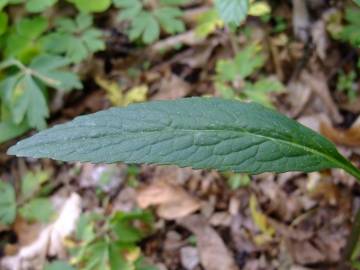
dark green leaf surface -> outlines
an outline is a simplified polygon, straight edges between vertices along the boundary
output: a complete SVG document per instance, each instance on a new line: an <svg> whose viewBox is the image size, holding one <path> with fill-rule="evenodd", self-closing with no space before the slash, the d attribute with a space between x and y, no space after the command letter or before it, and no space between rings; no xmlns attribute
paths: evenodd
<svg viewBox="0 0 360 270"><path fill-rule="evenodd" d="M264 172L313 171L333 167L343 168L353 175L360 175L356 168L338 153L334 145L320 135L292 120L272 110L256 104L242 103L237 101L212 98L190 98L173 101L161 101L132 105L126 108L115 108L90 115L78 117L69 123L57 126L20 142L9 150L9 154L39 158L51 158L64 161L100 162L109 163L117 162L136 163L173 164L183 167L188 166L195 168L211 168L221 170L230 170L255 174Z"/></svg>

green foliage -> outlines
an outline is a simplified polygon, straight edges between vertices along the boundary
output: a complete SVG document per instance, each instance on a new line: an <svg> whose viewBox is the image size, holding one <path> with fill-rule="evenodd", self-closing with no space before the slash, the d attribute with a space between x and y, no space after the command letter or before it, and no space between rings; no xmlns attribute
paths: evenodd
<svg viewBox="0 0 360 270"><path fill-rule="evenodd" d="M9 149L8 154L38 158L43 157L66 161L99 162L112 163L116 162L137 163L172 164L183 167L188 166L198 169L214 169L248 173L299 171L309 172L329 168L341 168L357 176L360 174L354 166L338 153L334 145L320 135L290 119L272 110L257 104L242 103L238 101L209 98L191 98L172 101L163 101L132 105L125 108L116 108L86 116L78 117L73 121L39 133L18 143Z"/></svg>
<svg viewBox="0 0 360 270"><path fill-rule="evenodd" d="M23 62L27 63L35 56L40 53L42 49L42 45L39 39L46 30L48 26L48 22L45 18L38 16L40 17L28 18L24 18L19 20L10 30L7 37L5 42L5 46L4 55L5 59L10 58L16 58Z"/></svg>
<svg viewBox="0 0 360 270"><path fill-rule="evenodd" d="M204 38L215 31L218 27L222 27L223 26L223 22L220 18L218 11L215 9L211 9L200 15L200 16L197 23L196 31L197 35Z"/></svg>
<svg viewBox="0 0 360 270"><path fill-rule="evenodd" d="M135 210L128 213L121 212L117 212L110 217L106 217L92 214L83 215L80 219L77 232L78 240L82 241L80 247L75 250L73 261L83 269L89 269L98 270L102 269L147 270L145 269L157 270L149 266L144 262L139 249L136 244L152 231L153 216L149 212L140 210ZM103 225L97 231L103 232L99 234L95 234L95 227L98 223Z"/></svg>
<svg viewBox="0 0 360 270"><path fill-rule="evenodd" d="M63 54L74 63L78 63L84 60L95 52L105 49L105 44L102 38L102 32L93 27L93 17L87 14L79 14L75 20L68 18L61 18L55 21L56 31L48 35L43 39L45 48L49 52L57 54Z"/></svg>
<svg viewBox="0 0 360 270"><path fill-rule="evenodd" d="M0 10L0 36L6 32L7 31L8 23L8 16L5 12L1 12Z"/></svg>
<svg viewBox="0 0 360 270"><path fill-rule="evenodd" d="M24 218L30 221L48 222L53 214L54 211L51 203L47 197L39 197L38 195L41 190L43 184L49 180L50 172L40 170L35 172L27 172L22 180L20 193L17 200L15 193L14 187L11 185L0 180L0 191L2 195L0 199L0 224L4 224L9 225L13 223L18 212ZM22 201L19 205L17 201Z"/></svg>
<svg viewBox="0 0 360 270"><path fill-rule="evenodd" d="M41 12L54 5L58 0L27 0L25 6L28 12Z"/></svg>
<svg viewBox="0 0 360 270"><path fill-rule="evenodd" d="M185 30L185 26L181 19L182 11L176 5L184 3L186 1L160 1L161 5L151 10L146 9L145 6L144 1L138 0L114 0L114 5L120 9L119 17L120 21L129 21L131 25L128 34L131 40L141 39L145 44L150 44L159 38L160 34L160 29L163 29L166 33L171 34L182 32Z"/></svg>
<svg viewBox="0 0 360 270"><path fill-rule="evenodd" d="M49 116L45 94L47 86L55 89L68 90L75 88L79 89L82 87L80 81L74 73L69 72L62 70L70 63L66 59L59 56L47 55L40 55L32 60L28 68L18 61L14 60L9 60L2 63L1 68L9 70L9 74L5 79L0 82L0 87L2 90L0 97L3 103L12 116L11 118L14 124L19 125L25 121L31 127L41 129L45 128L46 124L45 119Z"/></svg>
<svg viewBox="0 0 360 270"><path fill-rule="evenodd" d="M20 215L27 220L32 221L38 221L44 223L49 222L51 218L54 213L54 210L50 200L47 198L34 198L22 207L19 210Z"/></svg>
<svg viewBox="0 0 360 270"><path fill-rule="evenodd" d="M265 58L259 51L259 46L251 45L237 53L234 59L222 60L218 60L216 67L216 87L224 98L235 98L243 100L251 100L269 107L273 107L269 98L269 93L282 91L283 87L282 85L277 79L263 78L253 83L247 80L246 79L265 64Z"/></svg>
<svg viewBox="0 0 360 270"><path fill-rule="evenodd" d="M349 101L353 101L356 99L357 95L357 86L355 81L357 76L355 71L352 71L347 74L342 71L339 74L338 80L337 83L337 90L340 91L344 92L347 96L349 100Z"/></svg>
<svg viewBox="0 0 360 270"><path fill-rule="evenodd" d="M23 179L22 178L21 187L21 193L23 197L28 198L34 196L34 194L40 190L41 185L48 181L50 177L50 173L49 172L44 170L44 171L38 170L40 171L32 172L27 172Z"/></svg>
<svg viewBox="0 0 360 270"><path fill-rule="evenodd" d="M345 14L345 18L348 24L345 25L339 34L340 39L349 43L356 47L360 47L360 9L356 8L347 8Z"/></svg>
<svg viewBox="0 0 360 270"><path fill-rule="evenodd" d="M106 10L110 7L111 3L111 0L98 0L94 1L84 0L67 0L67 1L72 3L76 6L79 11L87 13L98 12L102 12Z"/></svg>
<svg viewBox="0 0 360 270"><path fill-rule="evenodd" d="M16 201L15 192L11 184L7 183L0 179L0 194L1 192L0 201L0 224L10 225L15 219L16 215Z"/></svg>
<svg viewBox="0 0 360 270"><path fill-rule="evenodd" d="M242 187L245 187L249 186L251 180L249 176L250 175L245 174L235 173L229 173L225 176L227 176L227 182L229 186L232 190L236 190Z"/></svg>
<svg viewBox="0 0 360 270"><path fill-rule="evenodd" d="M219 12L220 16L224 22L230 25L239 26L246 18L249 7L249 1L247 0L215 0L215 5Z"/></svg>

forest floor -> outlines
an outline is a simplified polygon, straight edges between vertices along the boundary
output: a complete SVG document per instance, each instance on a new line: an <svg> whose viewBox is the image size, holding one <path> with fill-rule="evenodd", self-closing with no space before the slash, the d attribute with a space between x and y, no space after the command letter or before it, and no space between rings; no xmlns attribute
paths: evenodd
<svg viewBox="0 0 360 270"><path fill-rule="evenodd" d="M74 227L79 214L93 213L108 216L117 211L132 212L139 208L148 210L153 214L152 230L137 243L145 259L160 270L199 269L209 270L336 269L342 261L342 255L356 210L360 207L360 189L355 179L338 169L309 173L292 172L280 174L266 173L252 176L169 166L64 163L48 160L21 159L6 155L6 149L17 140L12 140L0 146L0 178L10 180L19 189L21 181L28 172L33 172L37 178L40 172L45 173L52 187L47 195L53 203L57 213L63 213L51 222L62 224L60 218L65 218L67 226ZM358 118L360 110L358 48L334 38L331 33L336 24L332 18L337 14L344 16L345 1L310 1L308 6L293 4L304 1L281 1L272 12L272 17L267 21L250 16L241 30L235 34L220 28L205 38L198 37L195 33L196 16L207 8L207 1L195 1L184 8L184 19L188 27L184 33L165 37L148 46L136 45L123 34L121 27L113 26L111 11L95 17L95 25L102 28L106 35L106 50L95 54L93 58L77 67L84 83L84 90L54 96L51 106L51 117L48 122L49 126L68 121L79 115L91 113L116 105L121 106L135 101L173 99L194 96L225 96L218 88L219 60L233 58L250 44L257 44L258 52L248 57L250 66L253 57L261 53L266 60L263 65L249 75L248 80L254 82L263 77L275 78L283 85L283 89L268 93L266 89L255 92L257 98L271 104L275 109L324 135L336 144L340 152L356 165L360 166L360 122ZM13 225L0 227L0 243L2 260L11 265L16 256L25 260L27 265L17 269L41 269L46 261L69 258L68 248L77 244L76 240L64 232L64 239L53 239L50 232L47 240L40 240L49 225L28 222L19 216ZM60 241L53 251L43 250L52 241ZM232 87L245 84L241 78L233 78ZM61 208L69 203L71 211L64 214ZM34 242L42 247L35 251L26 247L33 247ZM38 258L39 250L46 253L45 257ZM340 80L347 85L341 91ZM349 79L350 72L356 75ZM132 252L129 256L139 256Z"/></svg>

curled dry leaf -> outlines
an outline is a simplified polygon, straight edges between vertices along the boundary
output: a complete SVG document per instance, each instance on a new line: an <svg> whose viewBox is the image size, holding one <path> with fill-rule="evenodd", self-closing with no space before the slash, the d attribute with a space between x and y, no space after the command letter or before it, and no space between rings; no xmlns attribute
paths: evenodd
<svg viewBox="0 0 360 270"><path fill-rule="evenodd" d="M226 246L222 239L218 234L208 223L205 218L199 215L192 215L178 221L179 224L184 227L190 231L196 236L198 249L201 263L205 270L239 270L232 255Z"/></svg>
<svg viewBox="0 0 360 270"><path fill-rule="evenodd" d="M360 118L358 118L349 129L341 129L333 127L333 126L330 121L321 121L320 124L320 133L327 137L328 138L332 141L337 144L353 147L357 147L360 146Z"/></svg>
<svg viewBox="0 0 360 270"><path fill-rule="evenodd" d="M15 270L32 269L37 270L42 268L47 257L54 257L63 258L65 254L64 240L74 232L76 228L77 221L81 213L81 197L74 192L65 202L63 207L56 221L45 228L34 242L21 248L17 255L5 257L0 263L0 269L7 270Z"/></svg>
<svg viewBox="0 0 360 270"><path fill-rule="evenodd" d="M170 220L181 218L186 216L196 211L200 208L200 202L196 199L190 195L181 187L177 185L169 183L165 181L157 181L138 190L136 198L138 204L140 208L146 208L153 205L157 207L157 213L159 217Z"/></svg>

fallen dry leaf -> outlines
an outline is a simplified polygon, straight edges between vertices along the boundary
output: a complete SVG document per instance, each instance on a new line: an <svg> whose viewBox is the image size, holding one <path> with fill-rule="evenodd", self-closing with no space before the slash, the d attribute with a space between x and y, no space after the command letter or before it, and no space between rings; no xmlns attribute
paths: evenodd
<svg viewBox="0 0 360 270"><path fill-rule="evenodd" d="M53 257L64 258L66 252L64 244L66 237L70 236L75 231L76 227L77 221L81 213L81 197L74 192L65 202L63 207L58 217L54 223L48 226L42 231L34 242L21 248L17 255L13 256L8 256L2 259L0 263L0 269L5 270L20 270L31 269L38 270L43 269L44 262L48 256Z"/></svg>
<svg viewBox="0 0 360 270"><path fill-rule="evenodd" d="M256 244L260 245L264 244L270 240L271 240L275 233L275 231L271 224L270 224L268 219L266 215L261 212L258 208L258 202L255 195L253 193L250 198L249 205L249 206L251 213L252 218L254 223L258 228L260 230L261 234L255 236L255 240Z"/></svg>
<svg viewBox="0 0 360 270"><path fill-rule="evenodd" d="M328 138L332 141L337 144L356 147L360 145L360 118L358 118L349 129L342 129L333 127L333 125L328 121L321 121L320 124L320 133Z"/></svg>
<svg viewBox="0 0 360 270"><path fill-rule="evenodd" d="M238 268L232 255L226 246L222 239L218 234L208 223L205 218L199 215L192 215L178 221L180 225L186 228L190 231L196 236L197 242L197 246L199 253L201 263L205 270L237 270Z"/></svg>
<svg viewBox="0 0 360 270"><path fill-rule="evenodd" d="M172 73L171 73L162 79L160 85L158 93L156 93L153 97L154 100L160 100L175 99L184 97L189 94L191 90L191 85L186 82L178 76Z"/></svg>
<svg viewBox="0 0 360 270"><path fill-rule="evenodd" d="M200 202L196 199L190 195L181 187L177 185L163 181L155 181L155 182L147 186L140 188L137 193L136 198L138 204L140 208L146 208L153 205L157 207L157 214L161 217L165 219L171 220L181 218L186 216L196 211L200 208Z"/></svg>

